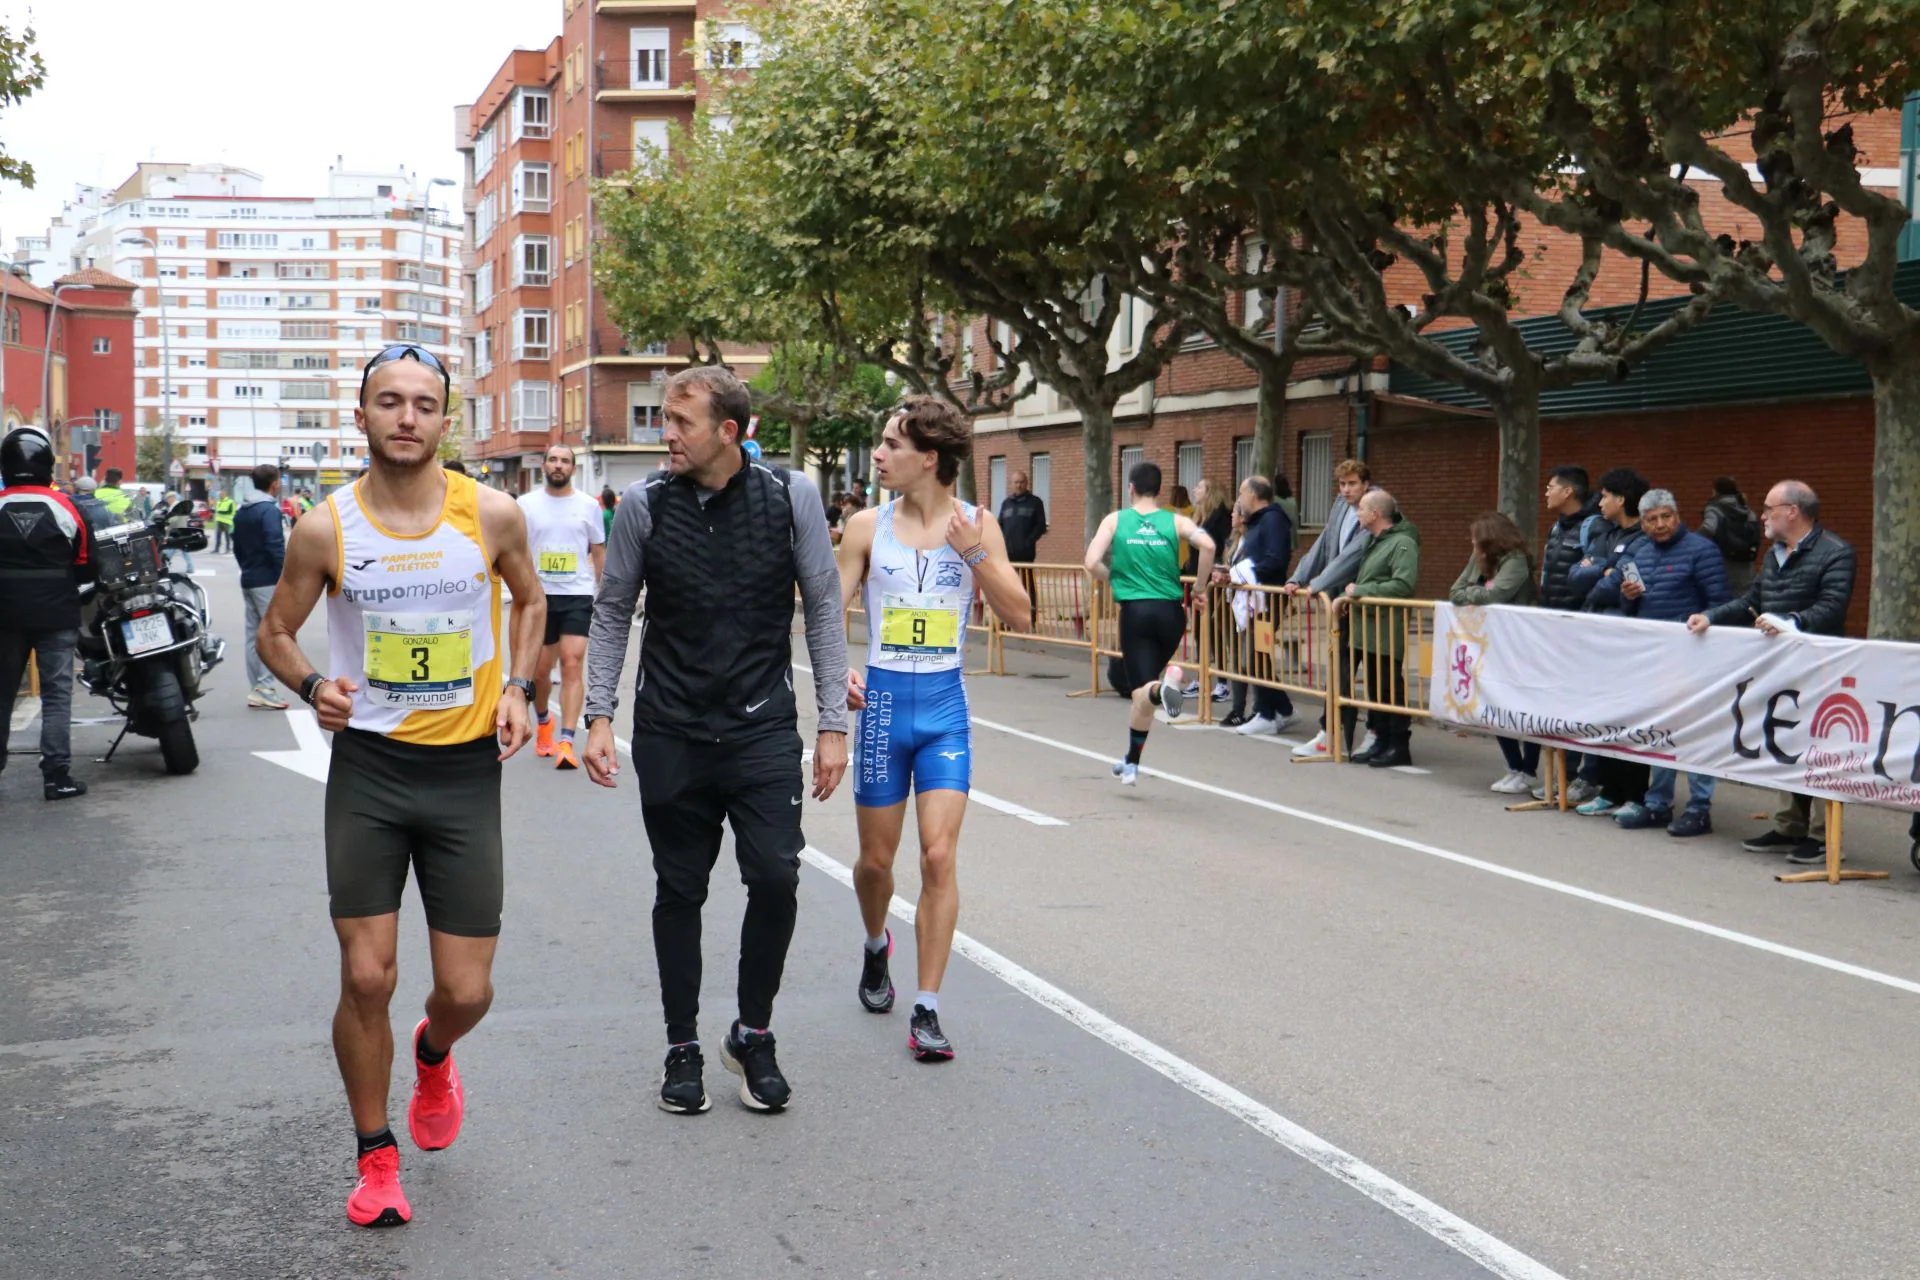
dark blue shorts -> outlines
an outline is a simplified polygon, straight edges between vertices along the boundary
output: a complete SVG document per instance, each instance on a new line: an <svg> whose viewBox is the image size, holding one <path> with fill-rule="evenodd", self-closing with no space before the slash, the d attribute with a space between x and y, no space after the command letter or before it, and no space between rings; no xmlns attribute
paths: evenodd
<svg viewBox="0 0 1920 1280"><path fill-rule="evenodd" d="M907 800L910 791L951 790L969 792L971 765L971 741L968 702L960 669L923 673L907 673L869 667L866 673L866 708L859 713L853 767L855 805L866 807L889 807Z"/></svg>

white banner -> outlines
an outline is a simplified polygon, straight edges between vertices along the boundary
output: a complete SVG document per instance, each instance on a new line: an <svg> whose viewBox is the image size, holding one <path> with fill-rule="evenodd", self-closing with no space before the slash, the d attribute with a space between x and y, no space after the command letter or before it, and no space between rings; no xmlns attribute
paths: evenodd
<svg viewBox="0 0 1920 1280"><path fill-rule="evenodd" d="M1749 628L1716 627L1697 637L1678 624L1511 607L1463 608L1436 605L1429 708L1436 719L1506 736L1838 800L1920 810L1920 645L1789 634L1771 638Z"/></svg>

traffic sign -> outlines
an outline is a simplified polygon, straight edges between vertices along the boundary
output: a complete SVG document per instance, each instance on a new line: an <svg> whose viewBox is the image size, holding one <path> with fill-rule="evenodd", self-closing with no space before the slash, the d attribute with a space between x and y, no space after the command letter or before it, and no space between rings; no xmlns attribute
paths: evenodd
<svg viewBox="0 0 1920 1280"><path fill-rule="evenodd" d="M174 478L183 478L185 474L185 468L182 460L175 458L170 463L168 469L168 474Z"/></svg>
<svg viewBox="0 0 1920 1280"><path fill-rule="evenodd" d="M315 442L310 448L310 454L316 466L324 459L327 453L327 445L322 442Z"/></svg>

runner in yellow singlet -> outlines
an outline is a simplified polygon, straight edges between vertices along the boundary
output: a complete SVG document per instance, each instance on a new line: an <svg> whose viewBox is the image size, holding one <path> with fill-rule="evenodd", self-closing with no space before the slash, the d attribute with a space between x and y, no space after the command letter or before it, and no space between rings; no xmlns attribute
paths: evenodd
<svg viewBox="0 0 1920 1280"><path fill-rule="evenodd" d="M491 968L499 930L503 880L500 822L500 765L530 739L528 700L545 625L545 601L520 509L511 497L441 468L436 460L449 389L446 371L430 352L404 345L387 348L366 363L356 420L370 442L369 473L300 518L289 540L282 578L258 633L258 653L281 681L298 691L333 737L325 809L328 888L341 957L342 991L332 1035L358 1137L360 1179L348 1201L348 1217L362 1226L399 1226L412 1214L398 1180L399 1154L387 1120L393 1042L388 1010L396 984L398 911L410 866L418 879L430 933L434 984L410 1040L417 1078L407 1115L412 1139L424 1151L448 1147L459 1133L465 1102L451 1047L483 1018L492 1000ZM295 637L325 592L330 654L324 674L307 659ZM513 593L513 679L502 682L501 583Z"/></svg>

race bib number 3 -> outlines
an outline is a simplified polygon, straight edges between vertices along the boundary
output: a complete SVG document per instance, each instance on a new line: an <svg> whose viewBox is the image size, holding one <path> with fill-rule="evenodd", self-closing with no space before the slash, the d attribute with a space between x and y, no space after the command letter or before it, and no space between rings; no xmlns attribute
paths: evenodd
<svg viewBox="0 0 1920 1280"><path fill-rule="evenodd" d="M474 697L472 653L472 613L392 614L369 613L365 615L366 700L379 705L417 709L442 709L470 706Z"/></svg>
<svg viewBox="0 0 1920 1280"><path fill-rule="evenodd" d="M559 577L570 577L577 574L580 557L578 552L574 550L543 549L539 552L537 572L542 576Z"/></svg>
<svg viewBox="0 0 1920 1280"><path fill-rule="evenodd" d="M950 656L959 652L961 633L961 609L950 596L910 594L884 597L881 624L881 653L889 657Z"/></svg>

